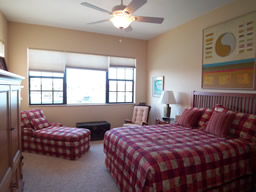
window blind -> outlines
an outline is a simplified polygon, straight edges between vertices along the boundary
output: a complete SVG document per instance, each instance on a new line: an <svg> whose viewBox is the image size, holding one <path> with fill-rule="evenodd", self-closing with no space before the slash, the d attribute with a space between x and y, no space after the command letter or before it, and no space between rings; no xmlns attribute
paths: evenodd
<svg viewBox="0 0 256 192"><path fill-rule="evenodd" d="M136 64L136 59L132 58L117 57L113 57L98 55L87 54L75 53L56 51L45 50L33 49L28 49L28 55L29 71L40 71L59 72L64 73L65 67L74 68L86 69L101 70L108 71L108 65L111 67L128 67L135 68Z"/></svg>
<svg viewBox="0 0 256 192"><path fill-rule="evenodd" d="M132 58L115 57L114 57L110 57L109 60L110 67L128 67L135 68L136 64L136 59Z"/></svg>
<svg viewBox="0 0 256 192"><path fill-rule="evenodd" d="M60 72L64 73L65 69L66 60L66 56L64 52L53 51L45 50L29 49L29 58L28 56L29 62L29 70L40 71Z"/></svg>
<svg viewBox="0 0 256 192"><path fill-rule="evenodd" d="M67 53L67 62L66 66L69 67L74 68L89 69L102 70L107 71L108 69L108 58L107 56L95 55L86 54L72 53Z"/></svg>
<svg viewBox="0 0 256 192"><path fill-rule="evenodd" d="M0 55L1 57L5 57L5 51L4 44L1 40L0 43Z"/></svg>

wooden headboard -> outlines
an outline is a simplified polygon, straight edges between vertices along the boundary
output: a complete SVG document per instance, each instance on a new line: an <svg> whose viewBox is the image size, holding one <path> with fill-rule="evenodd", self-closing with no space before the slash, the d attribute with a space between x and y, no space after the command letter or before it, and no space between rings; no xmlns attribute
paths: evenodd
<svg viewBox="0 0 256 192"><path fill-rule="evenodd" d="M256 94L233 93L212 92L200 92L194 91L193 94L192 106L195 107L199 107L214 108L215 104L220 104L226 107L235 111L246 113L256 114Z"/></svg>

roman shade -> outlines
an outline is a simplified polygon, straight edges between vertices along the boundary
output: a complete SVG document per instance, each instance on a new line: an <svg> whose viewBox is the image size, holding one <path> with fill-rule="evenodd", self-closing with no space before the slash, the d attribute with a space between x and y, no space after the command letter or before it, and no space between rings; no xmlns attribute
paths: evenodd
<svg viewBox="0 0 256 192"><path fill-rule="evenodd" d="M59 72L64 73L66 67L69 68L87 69L107 71L109 66L112 67L126 67L135 68L136 63L136 59L132 58L116 57L112 57L100 55L87 54L56 51L46 50L32 49L28 49L28 55L29 71L34 71Z"/></svg>
<svg viewBox="0 0 256 192"><path fill-rule="evenodd" d="M0 56L3 57L5 56L4 44L1 40L0 42Z"/></svg>
<svg viewBox="0 0 256 192"><path fill-rule="evenodd" d="M55 51L43 50L33 49L29 49L29 58L28 56L29 62L29 70L34 71L45 71L56 72L60 72L64 73L65 69L66 60L66 56L65 52Z"/></svg>
<svg viewBox="0 0 256 192"><path fill-rule="evenodd" d="M136 59L132 58L115 57L114 57L109 57L109 63L110 67L128 67L135 68L136 64Z"/></svg>
<svg viewBox="0 0 256 192"><path fill-rule="evenodd" d="M86 54L74 53L66 53L67 57L67 60L66 67L75 68L87 69L102 70L107 71L108 69L108 58L107 56L97 55Z"/></svg>

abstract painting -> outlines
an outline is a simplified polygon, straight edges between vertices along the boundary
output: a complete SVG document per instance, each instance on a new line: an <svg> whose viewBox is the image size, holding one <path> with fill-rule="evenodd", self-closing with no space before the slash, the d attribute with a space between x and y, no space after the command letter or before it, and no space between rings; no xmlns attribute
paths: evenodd
<svg viewBox="0 0 256 192"><path fill-rule="evenodd" d="M152 96L156 97L160 97L164 87L164 77L162 76L160 77L153 77L152 88Z"/></svg>
<svg viewBox="0 0 256 192"><path fill-rule="evenodd" d="M204 29L203 34L203 55L202 78L202 88L225 89L255 89L255 69L256 61L255 63L256 49L256 12L253 12L244 16Z"/></svg>

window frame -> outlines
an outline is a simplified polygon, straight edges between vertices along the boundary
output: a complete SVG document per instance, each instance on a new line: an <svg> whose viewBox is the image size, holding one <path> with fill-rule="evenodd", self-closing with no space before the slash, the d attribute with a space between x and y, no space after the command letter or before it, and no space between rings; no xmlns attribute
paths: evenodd
<svg viewBox="0 0 256 192"><path fill-rule="evenodd" d="M2 57L5 58L6 54L5 52L7 51L5 49L6 49L5 46L4 42L0 40L0 57ZM3 49L1 50L1 48ZM2 51L2 52L1 51Z"/></svg>
<svg viewBox="0 0 256 192"><path fill-rule="evenodd" d="M110 65L109 69L112 68L118 69L119 68L132 69L133 73L132 71L132 80L128 79L117 79L119 78L113 79L109 78L109 72L107 72L107 80L106 97L106 103L111 104L133 104L134 102L134 90L135 78L134 80L135 74L135 68L131 67L127 67L123 66L121 67L115 66L111 67ZM116 98L116 102L109 102L109 96L110 92L116 92L116 94L119 92L125 92L125 96L127 91L125 90L126 91L117 91L119 90L114 91L110 91L109 88L109 83L110 81L114 81L118 83L120 81L128 82L132 82L132 91L128 91L132 93L132 101L130 102L118 102L117 99L117 95ZM126 85L125 88L126 89ZM117 73L116 74L117 76Z"/></svg>
<svg viewBox="0 0 256 192"><path fill-rule="evenodd" d="M66 86L65 71L63 77L45 76L36 76L30 75L30 70L29 72L29 105L61 105L66 104ZM45 92L50 92L50 90L42 90L42 79L62 79L63 81L63 90L55 90L55 92L52 85L52 91L51 89L52 95L52 103L42 103L42 93ZM31 101L31 93L33 92L40 92L41 94L41 103L36 103L32 104ZM40 90L31 90L31 79L33 79L34 78L39 78L41 80L40 85ZM63 94L63 102L61 103L54 103L54 93L57 92L62 92ZM40 72L45 72L43 71L37 71ZM51 72L49 73L53 73L55 72Z"/></svg>
<svg viewBox="0 0 256 192"><path fill-rule="evenodd" d="M67 84L67 69L71 69L74 67L66 67L63 73L63 77L54 76L54 73L59 73L57 72L52 71L28 70L28 87L29 105L38 105L42 106L47 105L53 106L68 105L73 105L77 106L86 105L95 105L116 104L134 104L135 100L135 83L136 69L135 67L125 66L114 66L109 65L107 70L105 74L106 81L105 84L105 102L103 103L68 103ZM55 78L56 79L62 79L63 81L63 89L61 90L54 90L54 86L52 84L52 90L43 90L42 83L42 79L51 79L53 84ZM40 79L40 90L31 90L31 79L34 79L32 78L36 78ZM43 101L43 92L51 92L52 96L52 100L51 103L42 103ZM55 93L60 91L63 95L63 102L61 103L54 103L54 93ZM32 99L32 93L34 92L39 92L41 97L40 99L40 103L31 103ZM109 69L110 69L113 68L116 70L116 78L109 78ZM118 78L118 68L123 68L125 72L124 74L125 74L124 78ZM118 92L118 82L125 82L124 89L123 91L119 91ZM124 94L124 101L122 102L118 102L118 94L119 92L123 92ZM110 91L110 83L111 81L116 82L116 90L114 91ZM116 98L115 102L110 102L110 93L116 93ZM126 69L132 70L132 79L130 75L129 77L130 79L126 78ZM132 87L131 91L126 91L127 87L127 86L126 82L130 82L132 83ZM132 97L130 102L126 102L126 95L129 93L129 96L131 92ZM46 72L53 73L52 76L43 75L43 72ZM41 74L36 75L31 75L30 72L40 72ZM76 68L74 69L87 70L89 71L94 69Z"/></svg>

